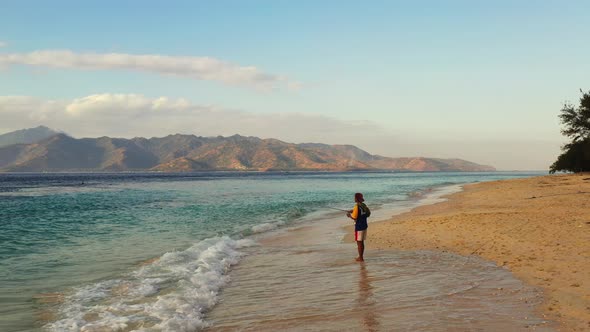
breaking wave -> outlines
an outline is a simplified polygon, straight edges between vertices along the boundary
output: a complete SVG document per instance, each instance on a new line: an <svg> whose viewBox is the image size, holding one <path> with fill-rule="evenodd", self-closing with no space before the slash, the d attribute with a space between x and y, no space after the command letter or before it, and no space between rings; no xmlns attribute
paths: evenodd
<svg viewBox="0 0 590 332"><path fill-rule="evenodd" d="M60 319L44 327L51 331L118 331L123 330L146 331L194 331L208 326L202 316L217 303L219 290L230 280L227 273L232 265L236 264L243 255L238 249L255 244L250 240L234 240L228 237L206 239L185 250L166 253L153 262L146 265L120 279L107 280L79 288L66 298L58 313Z"/></svg>

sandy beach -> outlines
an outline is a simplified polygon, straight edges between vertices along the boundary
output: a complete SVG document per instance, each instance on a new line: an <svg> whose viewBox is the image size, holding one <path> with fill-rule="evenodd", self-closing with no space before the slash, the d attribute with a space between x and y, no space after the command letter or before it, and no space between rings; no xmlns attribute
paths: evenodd
<svg viewBox="0 0 590 332"><path fill-rule="evenodd" d="M523 331L556 332L553 327L535 308L542 300L541 291L516 278L510 271L497 266L492 262L472 256L466 257L448 252L417 250L371 250L365 263L355 262L356 248L341 241L345 233L343 225L350 223L339 213L291 228L260 235L257 241L260 245L247 248L245 259L232 269L230 283L223 291L221 300L206 317L211 326L204 330L209 332L232 331L417 331L455 331L460 332L483 331Z"/></svg>
<svg viewBox="0 0 590 332"><path fill-rule="evenodd" d="M548 319L557 322L560 331L590 331L590 174L578 175L560 175L488 182L466 185L464 191L451 195L447 201L432 205L418 207L410 212L395 216L388 220L370 224L366 258L370 263L371 251L378 249L421 250L449 251L463 255L477 255L506 268L523 281L541 289L544 294L544 301L539 307L540 313ZM345 241L352 241L352 237L348 235Z"/></svg>

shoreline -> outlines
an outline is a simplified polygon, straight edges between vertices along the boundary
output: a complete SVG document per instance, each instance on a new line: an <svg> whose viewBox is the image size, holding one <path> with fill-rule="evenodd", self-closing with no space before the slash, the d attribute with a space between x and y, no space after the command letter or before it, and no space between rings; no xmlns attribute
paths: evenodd
<svg viewBox="0 0 590 332"><path fill-rule="evenodd" d="M563 331L586 331L590 329L590 239L590 174L580 175L558 175L484 182L464 185L461 192L443 196L445 201L416 207L410 211L393 216L386 220L369 223L366 255L370 261L371 250L380 249L447 251L466 256L475 254L510 270L515 276L528 284L543 289L544 301L538 308L544 317L559 324ZM346 243L353 241L349 231L343 239Z"/></svg>
<svg viewBox="0 0 590 332"><path fill-rule="evenodd" d="M154 237L159 242L150 244L143 249L134 251L141 246L132 246L121 255L117 254L108 263L118 268L100 269L106 266L101 257L87 256L76 264L68 264L67 268L52 270L52 274L61 278L49 278L41 283L32 285L24 292L14 287L6 294L17 294L12 303L21 307L26 319L17 319L12 315L6 315L6 322L13 327L37 328L52 323L78 320L78 324L88 324L98 326L104 324L114 324L117 319L128 319L132 325L146 317L145 324L155 324L158 320L151 319L156 311L154 305L161 298L165 300L185 300L174 283L167 283L162 287L158 285L152 286L155 280L152 276L159 271L172 271L179 267L193 269L196 263L211 267L213 263L233 261L235 247L226 241L205 244L213 237L190 239L180 232L174 236ZM379 260L373 263L364 271L358 271L359 265L353 262L356 255L355 249L346 244L341 244L344 233L340 227L351 222L343 214L324 210L306 214L302 217L296 217L295 222L286 224L258 223L245 225L236 229L236 237L254 238L268 236L273 239L277 233L285 235L284 240L290 239L295 242L282 241L272 246L270 250L279 249L275 254L286 263L297 261L302 269L295 275L304 276L310 273L306 266L312 258L317 272L331 272L333 277L320 279L318 284L335 280L341 276L336 270L341 269L355 277L359 276L371 282L375 277L374 287L383 287L383 292L375 295L374 299L385 306L383 313L386 317L394 307L393 297L386 298L382 296L388 292L408 275L420 274L423 278L429 278L441 272L455 271L468 276L472 271L458 269L453 265L458 256L416 253L400 255L383 251ZM384 219L393 210L409 210L418 205L429 203L441 196L441 192L448 193L449 181L484 178L496 178L504 176L445 175L440 180L438 175L420 176L392 176L392 181L402 180L399 188L390 186L378 192L388 196L381 199L383 209L374 209L374 219ZM39 194L43 197L64 192L70 194L70 189L60 187L77 182L77 176L73 175L72 180L61 181L59 176L43 180L40 186L27 187L25 182L19 187L26 194ZM434 286L425 290L418 287L398 292L395 296L410 296L412 291L417 295L422 295L426 292L431 292L433 297L446 299L446 292L442 293L438 290L453 289L459 292L472 280L436 280L439 287ZM88 312L108 312L108 303L121 304L120 309L133 301L140 301L144 307L140 313L122 309L113 316L101 318L95 315L84 315ZM220 286L208 295L208 299L201 297L185 297L191 301L205 303L203 313L210 311L226 291L226 284L215 283ZM124 182L110 179L97 181L97 190L110 189L112 184L118 194L121 187L130 188L142 188L145 182L132 180ZM176 208L183 206L184 198L177 203L170 205L165 194L163 200L159 194L157 199L148 205L155 213L148 218L169 216L168 212L160 215L159 209ZM466 308L461 302L454 306L447 306L437 301L436 315L431 311L432 324L441 324L437 319L447 317L442 312L449 311L467 311L474 308ZM478 266L474 264L468 264L467 268L475 267L474 271L482 278L480 282L493 286L497 271L489 271L486 264ZM176 184L166 181L149 187L149 191L160 192L171 186L183 192L192 184ZM265 280L276 271L291 269L296 264L287 264L276 269L266 266L259 266L260 270L269 271L259 279ZM397 265L398 260L407 261L411 264L403 264L405 269L396 271L398 279L397 281L388 266ZM178 283L185 285L211 286L206 277L201 281L191 277L190 283ZM345 292L356 289L358 279L348 279L348 285L340 284ZM239 255L261 251L264 258L265 248L245 248L237 251ZM232 277L225 272L232 270L234 266L230 269L215 270L219 280L226 280ZM493 324L488 321L487 312L482 315L471 315L477 320L476 324ZM437 265L439 269L428 269L420 264L428 259ZM87 290L101 299L94 302L81 295ZM366 177L376 187L382 183L381 176L376 176L376 180L371 176ZM99 240L88 244L96 244L95 248L101 250L110 247ZM190 280L182 275L170 273L170 280ZM507 294L502 294L504 303L511 303L519 307ZM142 235L125 242L140 244L144 242L133 239L144 239ZM133 289L146 289L150 292L146 294L134 292ZM76 272L77 278L68 279L71 270ZM384 324L394 324L395 320L388 322L384 319L378 319ZM54 190L55 179L60 180L58 189ZM285 276L284 285L290 285L289 276ZM525 316L531 317L527 308L518 308L525 311ZM422 190L424 183L435 183ZM411 280L419 287L425 283L417 284L419 280ZM320 178L332 182L332 177ZM186 318L186 322L196 321L192 318ZM402 322L411 325L412 319ZM145 232L149 236L160 233ZM76 189L74 193L87 193ZM345 175L345 180L354 177ZM517 174L508 174L507 176L520 176ZM291 233L290 228L299 229ZM365 296L361 292L353 295ZM191 194L199 193L190 189ZM172 237L176 242L168 242ZM489 302L489 298L479 298ZM405 299L411 303L413 299ZM169 316L161 316L163 320ZM236 189L233 183L231 189ZM10 289L6 283L5 289Z"/></svg>
<svg viewBox="0 0 590 332"><path fill-rule="evenodd" d="M246 248L244 259L232 269L229 275L231 282L224 288L219 301L204 317L210 325L204 330L208 332L233 331L299 331L303 330L324 331L362 330L367 331L524 331L530 328L540 331L554 331L541 316L534 312L535 305L541 301L540 292L489 261L465 258L454 254L429 251L408 251L382 250L369 253L366 262L355 262L356 247L342 241L345 231L344 224L351 224L341 215L323 219L315 223L307 223L262 234L255 240L259 245ZM442 197L435 194L429 198Z"/></svg>
<svg viewBox="0 0 590 332"><path fill-rule="evenodd" d="M224 288L219 302L204 317L211 325L204 331L298 331L302 329L324 331L360 330L375 331L411 330L434 331L452 330L457 331L525 331L530 328L540 331L556 331L533 309L542 299L538 290L525 284L507 271L488 261L466 258L450 253L440 253L433 251L411 251L381 250L367 254L366 262L355 262L356 247L342 241L346 234L346 226L351 224L345 216L334 213L331 217L322 217L317 220L257 235L254 240L260 245L246 249L244 259L234 267L229 275L231 282ZM435 188L419 198L399 206L399 210L407 211L433 201L440 201L450 191L457 191L454 185ZM393 209L376 209L376 214L384 216Z"/></svg>

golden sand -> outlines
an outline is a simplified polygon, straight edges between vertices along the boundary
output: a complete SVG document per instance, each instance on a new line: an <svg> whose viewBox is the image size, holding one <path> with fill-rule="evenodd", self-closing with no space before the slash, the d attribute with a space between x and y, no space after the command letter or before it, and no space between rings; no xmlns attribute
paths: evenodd
<svg viewBox="0 0 590 332"><path fill-rule="evenodd" d="M370 249L390 249L413 250L419 249L451 251L463 255L475 254L510 269L520 279L543 290L545 300L540 309L545 317L558 323L561 331L590 331L590 174L578 175L560 175L489 182L466 185L464 191L450 196L448 201L432 205L419 207L408 213L396 216L389 220L370 224L366 257L370 260ZM345 240L353 241L352 235Z"/></svg>

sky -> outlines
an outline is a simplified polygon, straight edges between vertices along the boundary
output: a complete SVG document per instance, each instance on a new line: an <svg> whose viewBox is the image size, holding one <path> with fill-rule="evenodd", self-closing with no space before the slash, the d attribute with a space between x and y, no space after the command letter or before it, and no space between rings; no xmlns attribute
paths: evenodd
<svg viewBox="0 0 590 332"><path fill-rule="evenodd" d="M0 1L0 133L43 125L79 137L158 137L177 133L210 136L238 134L301 143L353 144L373 154L395 157L415 157L460 158L506 170L547 170L567 140L560 134L559 111L566 102L577 104L583 90L590 91L590 26L587 19L589 1L283 1L279 0L257 1Z"/></svg>

